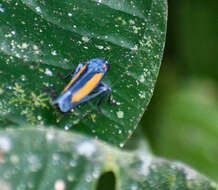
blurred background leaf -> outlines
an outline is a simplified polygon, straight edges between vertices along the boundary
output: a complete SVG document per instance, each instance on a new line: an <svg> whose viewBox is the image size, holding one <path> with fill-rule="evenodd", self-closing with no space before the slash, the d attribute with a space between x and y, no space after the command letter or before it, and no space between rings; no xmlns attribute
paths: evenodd
<svg viewBox="0 0 218 190"><path fill-rule="evenodd" d="M190 168L180 163L167 161L154 157L148 152L146 152L144 148L140 147L134 151L130 152L120 150L107 145L99 141L88 138L84 136L73 133L69 133L54 129L39 129L35 128L28 128L9 130L0 132L0 183L2 190L11 189L39 189L37 190L53 189L57 190L64 189L70 190L71 189L88 189L93 190L102 186L99 182L99 177L106 172L113 172L109 174L114 176L115 180L114 184L117 190L145 190L167 189L176 190L178 189L183 190L218 190L217 184L200 175Z"/></svg>
<svg viewBox="0 0 218 190"><path fill-rule="evenodd" d="M120 1L119 3L112 1L79 1L63 0L45 1L14 0L10 1L1 1L0 8L0 86L0 121L1 127L22 125L23 123L52 125L67 130L75 130L101 139L119 146L123 146L129 136L131 136L151 98L158 73L163 52L166 31L167 5L165 0ZM67 83L56 76L58 72L66 74L72 70L78 63L83 62L96 57L102 57L110 62L111 67L104 80L108 84L112 87L114 100L120 105L115 107L104 103L102 107L103 115L98 114L96 106L97 98L76 108L73 112L64 116L60 111L53 107L51 99L44 94L42 89L49 88L54 91L60 92Z"/></svg>
<svg viewBox="0 0 218 190"><path fill-rule="evenodd" d="M217 147L218 143L218 84L218 69L217 58L218 46L216 41L218 32L217 15L218 2L214 1L206 2L202 0L198 1L191 1L187 0L173 1L169 1L169 10L167 40L164 59L159 78L151 103L143 117L142 125L146 135L150 141L153 152L158 155L173 159L177 159L186 162L202 172L206 175L218 181L218 165L217 163L218 151Z"/></svg>

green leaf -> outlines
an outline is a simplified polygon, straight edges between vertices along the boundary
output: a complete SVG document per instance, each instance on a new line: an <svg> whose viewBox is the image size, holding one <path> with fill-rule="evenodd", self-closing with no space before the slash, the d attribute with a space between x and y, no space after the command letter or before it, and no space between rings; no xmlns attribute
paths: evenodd
<svg viewBox="0 0 218 190"><path fill-rule="evenodd" d="M174 34L171 36L176 36L176 40L172 43L175 43L171 46L177 50L173 52L173 56L176 57L176 62L179 67L179 70L181 70L185 73L190 76L195 76L209 78L213 78L217 81L218 77L217 73L218 67L216 53L217 55L218 47L213 45L213 48L210 48L213 43L213 41L217 36L217 32L218 30L217 25L213 25L216 20L217 1L206 4L204 0L200 0L196 5L194 1L185 0L178 3L173 3L170 5L172 10L173 10L171 14L173 15L171 30ZM205 22L201 21L205 20ZM206 21L210 20L210 22ZM201 32L194 32L199 31ZM201 45L204 44L204 46Z"/></svg>
<svg viewBox="0 0 218 190"><path fill-rule="evenodd" d="M167 6L166 0L147 0L121 1L117 2L112 0L108 1L104 0L100 1L94 0L85 1L57 0L49 1L33 0L1 1L0 8L0 98L0 126L20 125L24 123L52 125L66 130L71 129L96 137L116 145L122 146L135 129L151 98L161 61L165 39ZM46 88L54 88L59 94L68 82L60 79L57 73L66 74L72 70L79 63L96 57L102 57L108 60L111 66L104 80L112 89L113 98L120 106L108 105L105 101L102 106L103 114L98 114L96 107L98 97L79 106L71 113L64 115L52 105L52 100L42 90Z"/></svg>
<svg viewBox="0 0 218 190"><path fill-rule="evenodd" d="M42 190L49 189L62 190L79 189L96 189L99 178L104 172L112 171L116 178L116 190L139 190L143 189L152 190L160 189L183 190L214 190L218 189L218 185L204 177L198 174L193 170L182 164L177 162L171 162L158 158L153 157L150 153L144 151L142 147L134 152L125 152L101 142L77 134L64 132L59 130L51 129L46 129L27 128L18 130L10 130L0 133L0 184L2 189L27 189Z"/></svg>
<svg viewBox="0 0 218 190"><path fill-rule="evenodd" d="M181 86L177 90L174 85L168 90L168 94L161 105L159 102L158 117L156 124L152 126L153 131L149 134L156 134L152 136L153 146L153 150L159 155L166 157L175 158L183 161L189 164L214 180L218 181L217 170L218 172L217 158L218 152L217 148L218 130L218 119L217 84L210 80L201 79L186 79L185 82L177 80L177 86ZM170 77L171 81L176 81L176 78Z"/></svg>

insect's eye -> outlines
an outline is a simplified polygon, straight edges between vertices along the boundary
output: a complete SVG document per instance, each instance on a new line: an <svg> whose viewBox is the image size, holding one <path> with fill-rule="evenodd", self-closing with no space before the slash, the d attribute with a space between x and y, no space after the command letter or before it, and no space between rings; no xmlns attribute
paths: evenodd
<svg viewBox="0 0 218 190"><path fill-rule="evenodd" d="M105 68L106 66L106 70L108 70L110 68L110 64L106 61Z"/></svg>
<svg viewBox="0 0 218 190"><path fill-rule="evenodd" d="M104 64L104 69L106 72L108 68L106 64Z"/></svg>

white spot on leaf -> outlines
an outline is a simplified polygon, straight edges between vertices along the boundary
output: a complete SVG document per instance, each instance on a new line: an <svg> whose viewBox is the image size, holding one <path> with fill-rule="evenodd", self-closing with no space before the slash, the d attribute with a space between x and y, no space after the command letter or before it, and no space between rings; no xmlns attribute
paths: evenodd
<svg viewBox="0 0 218 190"><path fill-rule="evenodd" d="M56 181L54 185L54 189L57 190L64 190L66 186L65 182L61 179L60 179Z"/></svg>
<svg viewBox="0 0 218 190"><path fill-rule="evenodd" d="M41 12L41 8L40 7L36 7L35 9L37 12Z"/></svg>
<svg viewBox="0 0 218 190"><path fill-rule="evenodd" d="M29 45L26 43L22 43L21 48L22 49L26 49Z"/></svg>
<svg viewBox="0 0 218 190"><path fill-rule="evenodd" d="M0 12L3 12L1 13L5 12L5 10L2 6L2 4L0 4Z"/></svg>
<svg viewBox="0 0 218 190"><path fill-rule="evenodd" d="M86 36L83 36L82 39L84 42L88 42L89 40L90 39Z"/></svg>
<svg viewBox="0 0 218 190"><path fill-rule="evenodd" d="M95 152L96 148L92 142L88 141L86 141L82 142L82 143L78 145L77 150L80 155L83 155L88 157L90 156Z"/></svg>
<svg viewBox="0 0 218 190"><path fill-rule="evenodd" d="M47 68L46 67L45 73L46 75L51 76L53 75L52 71Z"/></svg>
<svg viewBox="0 0 218 190"><path fill-rule="evenodd" d="M50 53L55 56L57 55L57 51L55 50L54 50Z"/></svg>
<svg viewBox="0 0 218 190"><path fill-rule="evenodd" d="M11 147L11 142L9 138L10 137L4 136L0 136L0 150L4 152L6 152L10 151Z"/></svg>
<svg viewBox="0 0 218 190"><path fill-rule="evenodd" d="M4 180L2 179L0 179L0 184L1 190L11 190L10 184Z"/></svg>
<svg viewBox="0 0 218 190"><path fill-rule="evenodd" d="M116 113L118 118L123 118L124 116L124 112L123 111L119 111Z"/></svg>
<svg viewBox="0 0 218 190"><path fill-rule="evenodd" d="M145 80L144 75L141 75L139 79L141 83L142 81L142 84Z"/></svg>

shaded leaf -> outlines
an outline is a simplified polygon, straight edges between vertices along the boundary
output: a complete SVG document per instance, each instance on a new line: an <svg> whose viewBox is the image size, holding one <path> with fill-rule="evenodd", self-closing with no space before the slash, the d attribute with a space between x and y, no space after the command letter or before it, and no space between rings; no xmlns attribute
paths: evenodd
<svg viewBox="0 0 218 190"><path fill-rule="evenodd" d="M158 114L150 113L158 116L158 119L148 118L150 121L155 120L156 122L152 127L152 139L151 139L153 151L157 154L162 156L181 160L191 165L206 175L218 181L217 169L218 171L217 158L218 152L217 148L218 130L218 111L217 90L216 85L212 80L198 79L186 79L186 82L177 80L177 85L181 87L178 89L174 87L169 88L165 97L161 104L159 101ZM171 81L176 81L172 76ZM151 126L148 123L147 126Z"/></svg>
<svg viewBox="0 0 218 190"><path fill-rule="evenodd" d="M40 190L49 189L80 189L95 189L99 178L105 172L112 171L116 178L116 190L150 189L154 190L159 189L173 189L190 190L194 189L209 190L214 190L218 189L217 184L198 174L193 170L182 164L177 162L171 162L156 158L149 153L144 151L143 147L133 152L125 152L101 142L77 134L65 132L53 129L45 129L28 128L17 130L10 130L0 133L0 180L1 188L4 184L5 189L36 189Z"/></svg>

